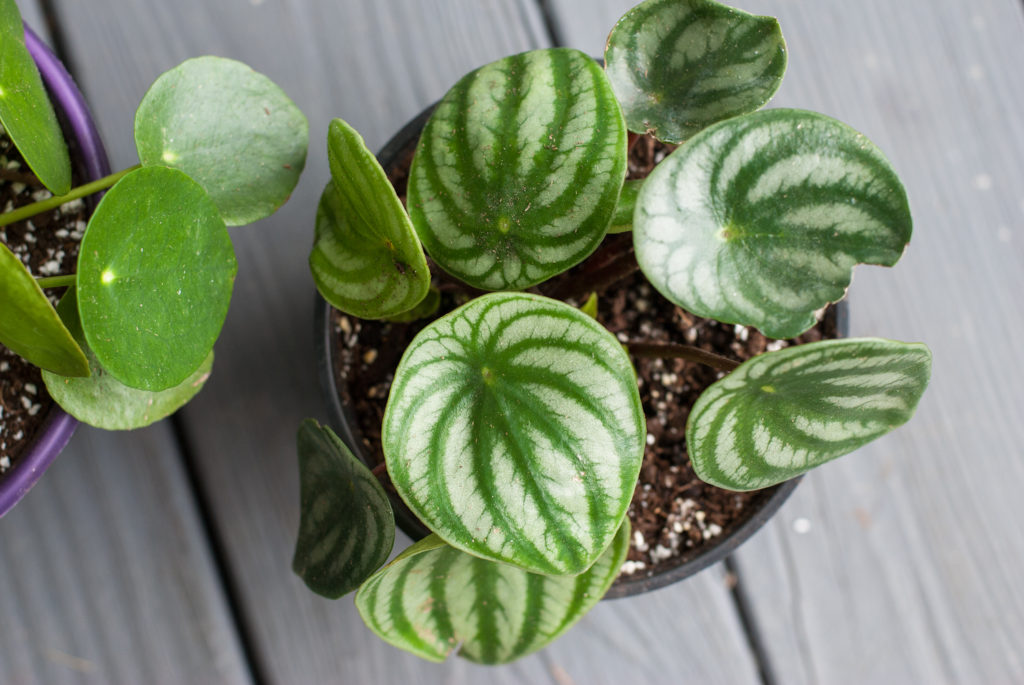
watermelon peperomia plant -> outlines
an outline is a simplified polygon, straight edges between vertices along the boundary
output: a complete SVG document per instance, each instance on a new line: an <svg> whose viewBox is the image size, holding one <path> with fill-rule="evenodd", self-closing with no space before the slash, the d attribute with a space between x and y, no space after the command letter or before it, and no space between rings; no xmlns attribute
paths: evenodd
<svg viewBox="0 0 1024 685"><path fill-rule="evenodd" d="M304 166L308 139L308 121L284 92L266 77L235 61L214 57L192 58L157 78L136 111L134 133L140 164L72 189L69 153L39 74L26 47L22 22L13 0L0 0L0 123L42 185L54 196L0 215L0 228L109 188L97 206L83 233L75 274L35 278L7 247L0 242L0 342L42 369L48 391L64 409L82 421L105 429L129 429L146 425L175 411L198 392L210 373L214 346L227 312L237 265L227 226L248 224L271 214L287 200ZM68 288L55 309L43 289Z"/></svg>
<svg viewBox="0 0 1024 685"><path fill-rule="evenodd" d="M775 93L785 68L786 50L777 22L705 0L648 0L621 17L608 38L604 67L572 49L537 50L501 59L465 75L441 100L422 132L410 169L406 212L362 138L339 119L327 131L331 178L322 196L310 264L318 289L333 306L358 317L404 319L433 315L438 306L423 248L438 268L475 289L490 290L430 323L407 347L394 375L381 431L387 474L401 498L432 532L382 568L394 541L394 518L381 484L330 430L309 419L299 430L302 515L293 568L315 592L334 598L356 589L356 606L367 624L386 641L428 659L441 660L452 652L485 663L507 662L538 648L561 634L601 598L618 573L630 540L626 512L641 464L647 431L630 354L679 356L729 372L698 399L686 425L687 447L696 472L707 482L732 490L764 489L855 449L909 420L928 382L931 355L925 346L878 339L829 340L769 352L741 364L682 345L632 341L624 345L586 313L564 302L524 291L584 261L610 233L631 230L638 266L664 298L700 316L757 328L772 337L794 337L815 324L817 311L844 296L855 263L894 265L910 238L911 222L905 190L883 155L863 135L822 114L790 109L757 110ZM625 181L629 130L680 145L643 181Z"/></svg>

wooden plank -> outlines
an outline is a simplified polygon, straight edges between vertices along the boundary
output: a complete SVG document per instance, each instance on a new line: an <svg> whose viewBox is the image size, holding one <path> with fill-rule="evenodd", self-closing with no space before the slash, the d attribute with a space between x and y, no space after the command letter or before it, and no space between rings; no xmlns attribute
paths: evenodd
<svg viewBox="0 0 1024 685"><path fill-rule="evenodd" d="M1024 594L1016 577L1024 562L1024 509L1018 487L1024 480L1020 423L1024 366L1014 362L1024 325L1016 299L1024 286L1024 130L1020 118L1024 96L1019 70L1024 61L1024 20L1018 0L937 1L736 0L747 11L779 16L790 50L789 72L773 105L817 109L850 123L881 145L905 179L915 216L915 237L903 262L894 270L860 269L851 290L853 334L928 341L935 354L933 382L914 421L889 437L812 474L770 528L738 553L740 588L749 601L753 622L768 658L768 670L779 683L950 682L1024 682ZM563 34L586 50L599 50L599 38L632 0L580 2L557 0L553 6Z"/></svg>
<svg viewBox="0 0 1024 685"><path fill-rule="evenodd" d="M0 680L20 685L31 683L189 682L246 683L251 682L172 433L166 425L131 433L107 433L83 427L34 489L0 523ZM26 21L45 39L47 35L40 8L34 3L18 0Z"/></svg>
<svg viewBox="0 0 1024 685"><path fill-rule="evenodd" d="M675 678L690 675L730 683L756 683L756 672L727 592L713 570L694 581L640 600L602 605L560 644L505 670L485 670L460 661L433 667L382 644L363 627L349 599L334 603L312 595L290 571L289 562L298 522L298 489L293 437L301 417L323 415L312 348L313 287L306 265L316 201L327 177L324 137L329 118L341 115L362 131L373 148L445 90L463 73L489 59L547 43L540 19L532 0L348 2L281 3L271 0L231 3L184 0L171 4L106 0L83 3L59 2L69 21L68 38L115 158L121 165L132 161L131 110L155 75L188 56L210 52L244 60L282 84L310 118L313 142L307 170L291 202L273 218L233 233L241 264L235 294L210 384L183 415L246 617L260 670L268 682L425 682L611 682L609 674L625 677L627 663L653 674L653 664L666 664ZM623 635L623 626L633 626L633 636Z"/></svg>

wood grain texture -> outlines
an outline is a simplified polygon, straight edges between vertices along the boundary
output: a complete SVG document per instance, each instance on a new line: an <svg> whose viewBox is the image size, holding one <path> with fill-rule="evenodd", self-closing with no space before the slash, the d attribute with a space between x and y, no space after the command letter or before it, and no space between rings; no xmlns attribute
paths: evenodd
<svg viewBox="0 0 1024 685"><path fill-rule="evenodd" d="M162 683L249 683L250 678L182 464L177 444L167 425L131 433L107 433L83 427L33 490L0 521L0 681L14 685L133 682ZM39 5L18 0L24 18L45 41L48 37Z"/></svg>
<svg viewBox="0 0 1024 685"><path fill-rule="evenodd" d="M631 664L665 663L675 676L704 682L755 683L756 671L726 589L714 571L636 602L604 604L556 646L507 668L489 671L458 660L434 667L384 645L363 626L350 599L333 602L312 595L288 568L299 520L295 433L303 416L323 417L312 343L313 284L306 265L317 198L328 176L325 147L327 123L334 115L344 117L363 134L371 148L379 147L394 130L438 97L465 72L499 56L547 44L540 17L531 0L333 1L237 0L213 3L202 0L157 4L144 0L57 0L70 46L116 164L135 160L130 128L132 110L155 75L186 57L206 52L241 59L278 81L310 118L312 140L308 168L290 203L273 218L232 232L239 258L239 278L211 380L184 414L184 424L242 604L241 610L253 640L257 671L270 683L385 682L604 683L623 678Z"/></svg>
<svg viewBox="0 0 1024 685"><path fill-rule="evenodd" d="M862 130L887 153L906 183L915 219L915 234L904 260L892 271L861 267L851 288L852 334L927 341L935 353L933 380L915 419L897 432L810 475L771 526L737 553L740 582L776 683L963 683L1024 681L1024 593L1017 578L1024 562L1022 429L1024 369L1016 347L1024 332L1019 296L1024 286L1024 79L1024 12L1018 0L941 1L735 0L746 11L778 16L789 47L789 71L773 105L821 110ZM553 0L554 13L567 40L585 50L598 50L608 29L632 0L592 1L586 13L575 0Z"/></svg>

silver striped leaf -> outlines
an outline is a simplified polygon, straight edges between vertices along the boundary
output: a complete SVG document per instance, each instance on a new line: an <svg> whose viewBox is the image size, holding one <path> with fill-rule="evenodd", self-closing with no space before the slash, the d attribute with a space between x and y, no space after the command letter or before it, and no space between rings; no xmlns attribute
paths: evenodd
<svg viewBox="0 0 1024 685"><path fill-rule="evenodd" d="M366 624L386 642L430 661L444 661L455 649L464 659L487 664L509 663L550 643L571 627L601 599L618 574L629 548L629 522L626 518L608 549L583 573L573 576L546 576L469 555L444 543L436 534L421 540L368 580L356 593L356 605Z"/></svg>
<svg viewBox="0 0 1024 685"><path fill-rule="evenodd" d="M607 330L581 311L557 301L524 293L495 293L480 297L427 326L409 345L397 369L385 413L382 440L389 473L398 492L418 518L450 544L469 553L546 574L576 574L589 567L609 544L626 512L641 465L646 427L634 373L623 347Z"/></svg>
<svg viewBox="0 0 1024 685"><path fill-rule="evenodd" d="M522 289L543 281L584 260L605 237L626 173L626 131L621 112L604 72L591 58L576 50L559 48L531 51L499 60L467 74L444 96L424 129L410 171L408 205L413 222L428 253L445 271L480 289Z"/></svg>
<svg viewBox="0 0 1024 685"><path fill-rule="evenodd" d="M301 577L310 589L323 596L333 599L355 590L387 560L394 544L395 525L390 502L377 478L351 452L331 429L307 418L301 424L297 438L300 473L300 525L292 566L294 572Z"/></svg>
<svg viewBox="0 0 1024 685"><path fill-rule="evenodd" d="M710 124L757 109L769 100L780 85L786 66L786 48L779 25L774 18L754 15L708 0L647 0L629 11L617 22L608 39L605 52L606 69L630 130L641 133L650 132L659 140L675 143L683 142Z"/></svg>
<svg viewBox="0 0 1024 685"><path fill-rule="evenodd" d="M891 266L900 258L911 236L912 226L905 189L881 152L866 137L834 119L808 111L776 109L738 117L712 126L669 155L650 175L640 192L633 231L637 260L652 284L672 302L702 317L757 327L769 337L790 339L815 324L815 311L843 297L857 262Z"/></svg>
<svg viewBox="0 0 1024 685"><path fill-rule="evenodd" d="M333 119L328 129L328 155L332 178L323 192L317 212L314 245L309 258L310 268L318 290L331 305L342 311L361 318L375 319L395 316L411 310L424 299L429 289L430 276L423 251L407 214L382 168L359 134L341 119Z"/></svg>
<svg viewBox="0 0 1024 685"><path fill-rule="evenodd" d="M730 490L743 491L763 488L789 479L858 448L910 420L929 380L932 356L926 345L867 338L822 341L773 351L749 360L704 391L693 407L687 423L687 446L696 474L706 482Z"/></svg>

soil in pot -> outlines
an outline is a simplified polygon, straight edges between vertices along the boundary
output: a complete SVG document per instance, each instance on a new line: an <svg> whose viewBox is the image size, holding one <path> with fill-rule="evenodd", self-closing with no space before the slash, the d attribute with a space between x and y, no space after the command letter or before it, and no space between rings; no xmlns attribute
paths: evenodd
<svg viewBox="0 0 1024 685"><path fill-rule="evenodd" d="M33 439L55 405L46 391L39 370L0 344L0 482L14 466L23 450ZM51 276L73 272L80 239L85 229L88 207L84 200L75 200L49 212L0 228L0 240L17 255L34 276ZM51 197L51 193L37 181L8 137L0 132L0 210L5 211ZM54 303L61 291L47 291ZM81 181L77 170L72 179L76 185Z"/></svg>
<svg viewBox="0 0 1024 685"><path fill-rule="evenodd" d="M651 577L694 557L746 522L775 489L746 493L728 492L697 479L686 452L685 427L690 409L702 391L724 374L710 367L678 359L634 359L643 406L647 421L647 443L640 475L629 510L634 537L619 580ZM681 342L741 361L766 351L838 336L835 312L829 309L820 324L795 340L769 340L755 329L725 324L692 315L657 293L637 269L630 234L608 236L603 244L586 262L532 290L579 305L590 292L574 292L581 279L593 284L610 284L598 298L598 320L622 341ZM356 419L355 433L361 441L364 454L375 463L383 464L380 429L394 371L408 343L430 322L395 323L361 320L332 310L331 320L335 336L333 370L342 405L350 408ZM671 149L649 137L640 137L631 146L629 178L643 178ZM478 293L431 266L434 286L443 292L439 316L453 309ZM397 162L388 174L404 203L408 170L415 143L396 158Z"/></svg>

